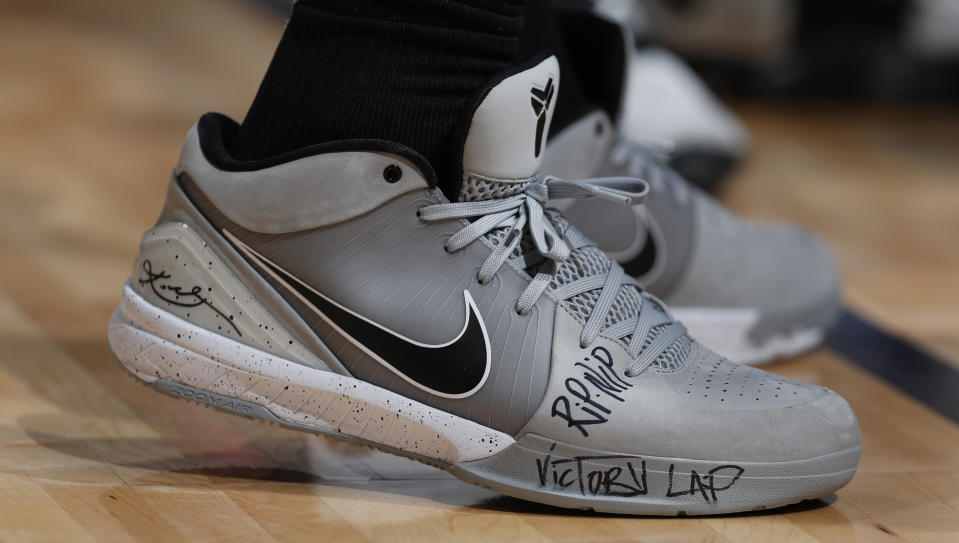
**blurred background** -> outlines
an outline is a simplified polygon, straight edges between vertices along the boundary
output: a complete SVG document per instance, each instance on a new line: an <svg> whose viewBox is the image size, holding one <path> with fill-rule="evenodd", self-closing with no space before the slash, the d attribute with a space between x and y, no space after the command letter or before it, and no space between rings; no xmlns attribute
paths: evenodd
<svg viewBox="0 0 959 543"><path fill-rule="evenodd" d="M840 2L817 0L641 0L638 4L620 0L607 3L614 10L631 9L635 28L688 59L718 90L741 96L806 96L882 100L954 100L959 90L959 3L951 0L851 0Z"/></svg>

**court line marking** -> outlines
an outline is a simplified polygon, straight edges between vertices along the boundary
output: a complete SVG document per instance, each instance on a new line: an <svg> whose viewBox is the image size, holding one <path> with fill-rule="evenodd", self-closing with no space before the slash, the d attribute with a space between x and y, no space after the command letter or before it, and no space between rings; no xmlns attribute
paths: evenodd
<svg viewBox="0 0 959 543"><path fill-rule="evenodd" d="M826 342L827 346L849 360L889 383L959 425L959 372L954 366L928 353L914 343L884 330L863 317L845 308Z"/></svg>

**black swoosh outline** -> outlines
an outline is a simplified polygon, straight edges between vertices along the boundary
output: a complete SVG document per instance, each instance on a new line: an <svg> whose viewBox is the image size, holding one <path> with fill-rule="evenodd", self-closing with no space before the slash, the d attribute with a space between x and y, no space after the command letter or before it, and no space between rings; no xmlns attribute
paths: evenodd
<svg viewBox="0 0 959 543"><path fill-rule="evenodd" d="M491 350L485 323L469 291L463 290L466 316L463 328L455 338L443 344L425 344L406 337L356 313L325 296L264 257L235 237L227 229L222 230L228 240L249 259L304 303L346 339L404 380L422 390L441 397L459 399L471 396L483 387L491 370ZM483 356L476 356L482 350Z"/></svg>
<svg viewBox="0 0 959 543"><path fill-rule="evenodd" d="M624 270L630 275L636 277L640 277L652 271L656 267L657 247L651 230L647 225L646 229L646 238L643 247L638 255L623 265Z"/></svg>
<svg viewBox="0 0 959 543"><path fill-rule="evenodd" d="M668 247L661 226L653 214L647 209L633 208L633 214L637 227L642 227L646 232L646 238L642 247L637 254L624 263L617 257L625 271L647 285L660 279L668 263L669 255Z"/></svg>

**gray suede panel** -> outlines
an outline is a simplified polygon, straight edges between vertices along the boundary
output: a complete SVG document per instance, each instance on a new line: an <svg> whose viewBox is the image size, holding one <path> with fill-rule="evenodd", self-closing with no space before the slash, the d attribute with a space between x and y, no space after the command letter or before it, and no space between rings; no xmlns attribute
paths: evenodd
<svg viewBox="0 0 959 543"><path fill-rule="evenodd" d="M185 183L190 197L218 232L225 228L260 254L339 303L396 332L424 343L443 343L457 336L462 328L464 316L463 290L468 289L485 321L492 348L490 376L481 391L465 399L439 398L412 386L345 339L291 294L282 294L285 305L292 307L349 374L406 396L507 433L518 432L541 403L548 376L555 303L544 295L529 315L521 316L514 310L517 298L528 284L528 277L509 266L504 266L489 285L480 285L475 278L479 267L489 254L489 247L481 241L453 254L444 250L444 241L464 225L459 222L427 224L418 219L415 211L425 205L446 201L437 190L420 190L399 196L373 211L327 227L278 235L251 231L234 224L195 187ZM224 247L228 242L219 234L215 243Z"/></svg>
<svg viewBox="0 0 959 543"><path fill-rule="evenodd" d="M764 319L769 317L787 324L790 318L805 320L806 315L815 318L838 304L839 281L836 265L828 248L819 238L797 227L741 220L714 202L708 201L696 207L696 246L691 255L685 275L666 299L673 306L716 307L746 307L759 309Z"/></svg>
<svg viewBox="0 0 959 543"><path fill-rule="evenodd" d="M782 334L784 330L799 330L809 328L819 328L827 331L838 319L842 311L842 300L838 291L823 291L818 299L810 299L802 304L796 304L782 308L768 308L761 311L760 320L749 332L749 339L755 343L759 344L771 337Z"/></svg>
<svg viewBox="0 0 959 543"><path fill-rule="evenodd" d="M376 152L337 152L307 157L260 170L237 172L219 170L207 161L200 147L197 126L189 131L181 152L177 172L188 172L214 205L228 216L232 222L251 230L276 234L329 225L368 212L403 193L427 188L428 184L417 168L402 156ZM400 179L392 184L384 179L384 170L390 166L398 166L402 172Z"/></svg>
<svg viewBox="0 0 959 543"><path fill-rule="evenodd" d="M655 243L657 264L650 273L636 275L650 292L674 307L717 308L754 308L760 311L760 322L749 334L756 343L787 330L815 327L826 328L836 319L840 305L840 280L835 262L827 246L817 237L797 227L741 220L709 195L678 178L670 182L650 183L651 190L644 205L627 210L622 206L602 200L560 201L557 205L578 229L630 269L630 263L650 232ZM632 175L626 163L618 164L610 158L617 139L595 128L604 124L605 115L596 112L571 125L551 141L544 160L544 171L562 177L579 177Z"/></svg>
<svg viewBox="0 0 959 543"><path fill-rule="evenodd" d="M752 368L738 366L695 344L686 364L671 372L650 369L633 378L624 375L631 358L616 342L602 337L586 349L578 347L579 324L561 308L557 312L554 336L552 371L545 400L524 431L565 443L619 453L708 460L780 462L806 459L849 449L861 443L856 417L843 399L828 389L807 385Z"/></svg>

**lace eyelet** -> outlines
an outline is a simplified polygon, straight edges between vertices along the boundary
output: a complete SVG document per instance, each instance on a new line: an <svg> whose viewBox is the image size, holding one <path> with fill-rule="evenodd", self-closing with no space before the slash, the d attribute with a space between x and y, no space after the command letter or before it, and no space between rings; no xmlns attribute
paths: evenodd
<svg viewBox="0 0 959 543"><path fill-rule="evenodd" d="M481 285L488 285L491 281L487 279L482 278L478 273L476 277L477 282Z"/></svg>
<svg viewBox="0 0 959 543"><path fill-rule="evenodd" d="M403 174L402 170L398 165L394 164L390 164L385 168L383 172L383 176L384 180L388 183L393 184L397 182L401 179Z"/></svg>
<svg viewBox="0 0 959 543"><path fill-rule="evenodd" d="M516 314L520 316L525 316L529 313L527 312L523 312L522 309L517 307L515 310Z"/></svg>

